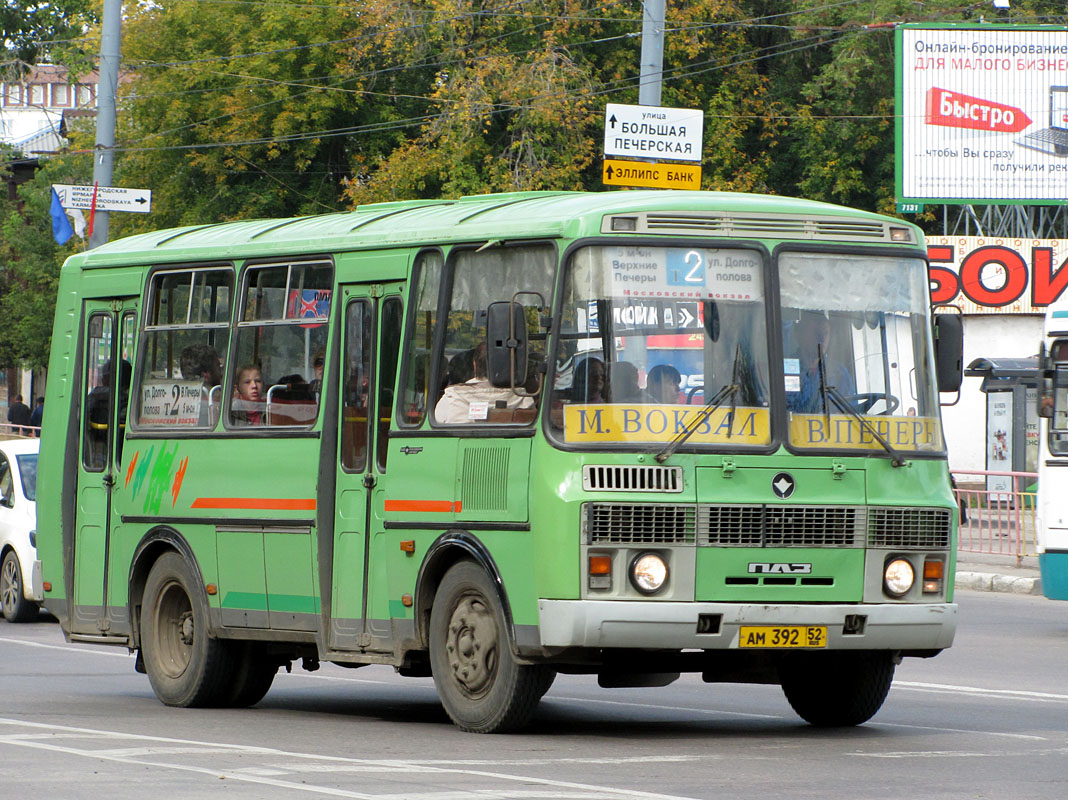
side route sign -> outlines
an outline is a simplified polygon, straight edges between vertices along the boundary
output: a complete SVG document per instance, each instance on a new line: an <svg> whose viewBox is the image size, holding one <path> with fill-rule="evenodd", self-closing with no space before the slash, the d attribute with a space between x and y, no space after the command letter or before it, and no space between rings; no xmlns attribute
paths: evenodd
<svg viewBox="0 0 1068 800"><path fill-rule="evenodd" d="M117 211L147 213L151 210L151 190L101 186L96 188L96 209L104 211ZM63 208L89 210L93 207L94 186L81 185L65 185L53 184Z"/></svg>
<svg viewBox="0 0 1068 800"><path fill-rule="evenodd" d="M663 160L702 162L703 110L608 103L606 107L604 135L604 155Z"/></svg>
<svg viewBox="0 0 1068 800"><path fill-rule="evenodd" d="M701 183L701 166L692 164L664 163L651 163L640 161L631 161L605 158L603 162L603 182L607 185L654 188L699 190Z"/></svg>

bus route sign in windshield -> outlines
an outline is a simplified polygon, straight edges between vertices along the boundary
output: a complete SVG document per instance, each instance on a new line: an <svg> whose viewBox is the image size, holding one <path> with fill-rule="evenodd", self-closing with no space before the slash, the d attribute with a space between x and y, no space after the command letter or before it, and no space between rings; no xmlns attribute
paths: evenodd
<svg viewBox="0 0 1068 800"><path fill-rule="evenodd" d="M626 246L605 249L613 294L622 297L640 297L757 300L763 298L762 264L756 253L736 249L726 250Z"/></svg>

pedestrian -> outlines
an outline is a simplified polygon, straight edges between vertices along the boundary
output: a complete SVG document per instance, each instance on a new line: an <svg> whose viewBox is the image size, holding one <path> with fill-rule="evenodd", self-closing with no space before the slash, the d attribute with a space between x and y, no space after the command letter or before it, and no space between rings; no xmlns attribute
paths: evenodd
<svg viewBox="0 0 1068 800"><path fill-rule="evenodd" d="M23 402L23 398L21 394L17 394L9 407L7 418L8 422L13 426L21 426L30 424L31 414L29 407ZM12 427L11 433L26 434L30 432L26 429L21 427L17 428Z"/></svg>
<svg viewBox="0 0 1068 800"><path fill-rule="evenodd" d="M30 417L30 425L36 429L35 434L40 437L40 430L42 425L44 401L45 397L37 397L35 406Z"/></svg>

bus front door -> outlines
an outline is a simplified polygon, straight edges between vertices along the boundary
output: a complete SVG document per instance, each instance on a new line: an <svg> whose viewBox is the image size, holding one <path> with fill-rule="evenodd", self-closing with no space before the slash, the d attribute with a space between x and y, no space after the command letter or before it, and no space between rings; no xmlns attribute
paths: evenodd
<svg viewBox="0 0 1068 800"><path fill-rule="evenodd" d="M368 591L373 529L372 496L385 477L387 445L401 339L402 317L401 285L363 284L342 286L343 325L339 368L333 372L339 382L338 459L331 581L330 648L346 651L373 647L373 639L382 637L374 628L374 612L369 606Z"/></svg>
<svg viewBox="0 0 1068 800"><path fill-rule="evenodd" d="M125 575L119 587L109 587L109 564L113 526L113 493L118 485L132 369L137 320L136 300L130 298L86 302L81 341L81 394L71 402L81 404L76 415L80 420L77 488L74 503L74 578L71 623L72 633L107 635L112 632L113 622L129 624L125 601Z"/></svg>

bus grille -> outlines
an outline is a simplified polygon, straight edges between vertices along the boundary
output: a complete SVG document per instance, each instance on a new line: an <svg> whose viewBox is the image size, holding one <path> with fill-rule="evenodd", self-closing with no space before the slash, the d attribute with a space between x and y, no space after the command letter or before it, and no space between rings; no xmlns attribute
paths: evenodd
<svg viewBox="0 0 1068 800"><path fill-rule="evenodd" d="M588 491L632 491L683 492L682 467L642 466L583 466L583 488Z"/></svg>
<svg viewBox="0 0 1068 800"><path fill-rule="evenodd" d="M725 504L662 504L588 503L583 505L584 533L589 544L672 544L725 547L810 548L860 548L947 549L951 540L951 513L948 509L847 506L800 506Z"/></svg>
<svg viewBox="0 0 1068 800"><path fill-rule="evenodd" d="M861 547L864 541L864 508L837 506L787 506L701 505L699 509L699 544L706 546L795 547Z"/></svg>
<svg viewBox="0 0 1068 800"><path fill-rule="evenodd" d="M868 543L870 547L912 549L932 549L949 547L951 536L951 512L947 509L871 507L868 511Z"/></svg>
<svg viewBox="0 0 1068 800"><path fill-rule="evenodd" d="M696 539L696 505L591 503L586 505L587 541L592 544L693 544Z"/></svg>

